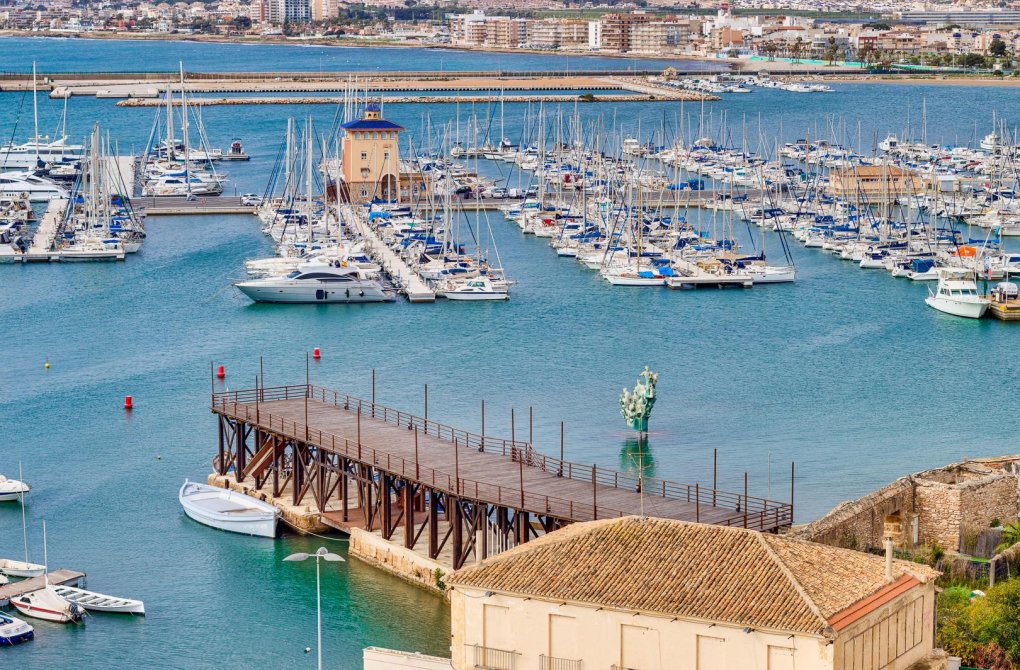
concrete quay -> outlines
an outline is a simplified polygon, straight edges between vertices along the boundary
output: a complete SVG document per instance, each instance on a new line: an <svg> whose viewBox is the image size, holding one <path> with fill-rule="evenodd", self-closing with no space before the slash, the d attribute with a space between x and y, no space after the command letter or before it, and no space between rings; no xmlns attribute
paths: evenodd
<svg viewBox="0 0 1020 670"><path fill-rule="evenodd" d="M413 269L388 246L382 242L361 215L353 206L346 204L341 207L344 223L353 229L360 237L364 241L369 254L375 258L390 277L401 286L401 290L411 303L424 302L435 302L436 294Z"/></svg>
<svg viewBox="0 0 1020 670"><path fill-rule="evenodd" d="M493 103L497 102L514 103L539 102L557 103L590 102L613 102L618 103L649 102L718 100L717 96L682 90L668 91L664 89L654 94L594 94L583 99L576 94L481 95L432 96L424 95L380 97L383 104L428 104ZM311 104L324 104L339 105L345 102L344 97L246 97L224 98L195 97L187 99L190 106L280 105ZM160 107L165 105L165 101L158 98L133 97L115 103L120 107Z"/></svg>

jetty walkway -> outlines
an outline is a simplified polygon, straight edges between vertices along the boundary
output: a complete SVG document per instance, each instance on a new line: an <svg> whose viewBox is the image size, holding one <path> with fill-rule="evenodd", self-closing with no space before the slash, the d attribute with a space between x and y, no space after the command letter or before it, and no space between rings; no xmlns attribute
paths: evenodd
<svg viewBox="0 0 1020 670"><path fill-rule="evenodd" d="M344 224L350 227L360 236L370 254L377 260L388 275L397 283L410 302L435 302L436 294L425 282L404 260L379 238L363 216L363 212L348 204L343 204L341 208Z"/></svg>
<svg viewBox="0 0 1020 670"><path fill-rule="evenodd" d="M379 529L387 541L401 528L405 547L411 550L427 530L428 554L434 560L448 542L452 544L452 566L459 569L471 553L483 557L573 522L641 514L774 532L792 524L793 505L703 486L683 484L565 460L539 453L527 442L472 433L421 417L312 384L213 393L211 410L219 417L219 452L214 462L215 475L222 477L232 471L237 482L253 476L256 490L265 488L267 497L278 498L289 485L292 505L313 504L325 524L341 528L354 522L370 531ZM495 543L486 539L493 536L506 538Z"/></svg>

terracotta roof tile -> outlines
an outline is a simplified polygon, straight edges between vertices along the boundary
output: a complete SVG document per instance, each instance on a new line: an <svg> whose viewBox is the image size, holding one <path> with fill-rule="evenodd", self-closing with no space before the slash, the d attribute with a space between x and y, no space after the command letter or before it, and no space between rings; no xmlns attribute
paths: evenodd
<svg viewBox="0 0 1020 670"><path fill-rule="evenodd" d="M662 519L627 517L572 525L452 574L447 581L452 585L687 618L723 622L773 630L825 634L831 616L886 586L883 557L740 529ZM911 574L923 582L938 573L925 567L896 560L894 575Z"/></svg>

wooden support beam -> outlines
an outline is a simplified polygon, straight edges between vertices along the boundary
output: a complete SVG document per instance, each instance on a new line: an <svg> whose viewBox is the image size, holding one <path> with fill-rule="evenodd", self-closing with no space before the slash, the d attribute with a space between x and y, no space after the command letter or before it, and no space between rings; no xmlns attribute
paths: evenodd
<svg viewBox="0 0 1020 670"><path fill-rule="evenodd" d="M416 498L417 485L408 480L404 480L404 485L402 491L402 499L404 530L404 542L405 548L412 549L414 545L414 529Z"/></svg>

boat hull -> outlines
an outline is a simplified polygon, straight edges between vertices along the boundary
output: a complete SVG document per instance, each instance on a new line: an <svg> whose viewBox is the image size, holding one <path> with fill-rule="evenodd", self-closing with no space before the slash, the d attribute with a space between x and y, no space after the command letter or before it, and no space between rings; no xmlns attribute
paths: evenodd
<svg viewBox="0 0 1020 670"><path fill-rule="evenodd" d="M983 317L989 306L989 302L967 301L953 300L936 297L929 297L924 300L932 308L948 314L965 318L979 319Z"/></svg>
<svg viewBox="0 0 1020 670"><path fill-rule="evenodd" d="M394 296L385 292L377 285L362 285L343 289L301 286L292 286L259 282L240 282L234 285L244 294L255 302L266 303L307 304L344 304L386 302L394 300Z"/></svg>
<svg viewBox="0 0 1020 670"><path fill-rule="evenodd" d="M180 491L179 499L187 516L197 522L210 527L229 532L275 539L279 510L273 506L248 496L228 490L195 483L185 482Z"/></svg>

